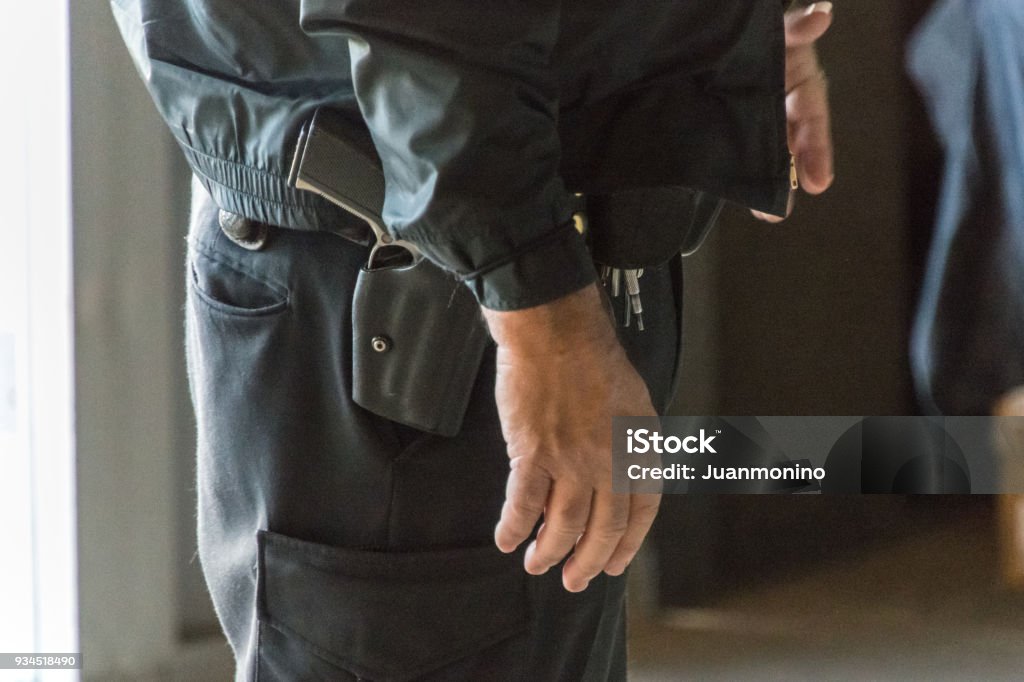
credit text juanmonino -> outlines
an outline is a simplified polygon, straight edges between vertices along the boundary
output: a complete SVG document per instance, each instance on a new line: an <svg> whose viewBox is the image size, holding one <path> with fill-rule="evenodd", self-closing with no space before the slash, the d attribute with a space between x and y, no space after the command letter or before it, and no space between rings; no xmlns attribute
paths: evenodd
<svg viewBox="0 0 1024 682"><path fill-rule="evenodd" d="M688 464L674 463L667 466L653 467L634 464L628 466L627 475L632 480L765 480L821 481L825 476L824 468L783 463L773 466L744 467L740 466L719 466L709 463L702 468ZM717 454L713 442L717 436L708 434L702 428L698 434L684 437L672 436L663 437L660 433L646 429L627 429L627 454Z"/></svg>

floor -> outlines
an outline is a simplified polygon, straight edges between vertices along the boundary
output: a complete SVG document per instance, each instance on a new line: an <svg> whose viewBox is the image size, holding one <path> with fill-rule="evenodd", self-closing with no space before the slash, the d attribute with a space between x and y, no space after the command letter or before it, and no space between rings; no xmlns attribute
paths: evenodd
<svg viewBox="0 0 1024 682"><path fill-rule="evenodd" d="M991 516L974 515L911 538L871 549L856 559L817 567L801 576L731 596L711 608L656 612L645 597L640 578L632 616L631 682L685 680L1024 680L1024 594L1005 591L998 585Z"/></svg>

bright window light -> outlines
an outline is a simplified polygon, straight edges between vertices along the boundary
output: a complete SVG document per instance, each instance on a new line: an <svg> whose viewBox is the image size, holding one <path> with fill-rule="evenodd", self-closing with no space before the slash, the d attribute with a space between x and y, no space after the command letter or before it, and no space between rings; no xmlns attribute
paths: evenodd
<svg viewBox="0 0 1024 682"><path fill-rule="evenodd" d="M0 302L0 519L4 520L4 547L0 566L0 653L68 653L78 651L74 497L73 398L70 207L69 86L67 0L6 3L0 23L0 78L6 94L0 113L0 130L4 131L4 153L0 161ZM0 680L57 680L78 679L73 671L0 672Z"/></svg>

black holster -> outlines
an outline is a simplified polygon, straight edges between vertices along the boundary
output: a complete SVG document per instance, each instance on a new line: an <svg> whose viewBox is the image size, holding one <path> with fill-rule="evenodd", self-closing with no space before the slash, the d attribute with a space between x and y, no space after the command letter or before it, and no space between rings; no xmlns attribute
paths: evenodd
<svg viewBox="0 0 1024 682"><path fill-rule="evenodd" d="M448 273L422 257L414 263L363 268L358 277L353 302L353 400L360 406L388 419L426 431L449 437L459 432L489 337L477 303L469 290Z"/></svg>

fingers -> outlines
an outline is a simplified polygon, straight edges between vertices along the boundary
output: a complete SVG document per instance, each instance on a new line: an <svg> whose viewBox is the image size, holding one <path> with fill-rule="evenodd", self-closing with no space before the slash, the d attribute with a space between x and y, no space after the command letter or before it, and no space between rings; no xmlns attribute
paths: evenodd
<svg viewBox="0 0 1024 682"><path fill-rule="evenodd" d="M796 162L799 186L809 194L819 194L829 188L834 180L833 153L827 87L827 81L819 63L814 43L824 35L832 23L832 2L817 2L805 8L787 12L785 16L786 58L786 109L788 125L788 143ZM756 211L751 212L757 219L772 223L781 222L785 218ZM786 213L787 218L793 207L795 195L791 192Z"/></svg>
<svg viewBox="0 0 1024 682"><path fill-rule="evenodd" d="M630 494L615 494L609 491L599 491L595 494L592 511L584 534L576 546L574 552L563 568L563 585L570 593L585 590L591 579L604 570L624 535L633 523L630 514Z"/></svg>
<svg viewBox="0 0 1024 682"><path fill-rule="evenodd" d="M789 12L786 16L786 106L790 149L796 158L799 182L802 188L811 195L826 191L833 181L833 155L827 87L827 81L820 66L814 44L828 29L832 22L832 3L819 1L802 10Z"/></svg>
<svg viewBox="0 0 1024 682"><path fill-rule="evenodd" d="M661 495L655 494L637 494L631 496L630 503L629 523L626 530L604 568L605 573L614 576L621 575L632 561L639 550L656 517L660 505Z"/></svg>
<svg viewBox="0 0 1024 682"><path fill-rule="evenodd" d="M799 145L804 148L797 156L798 171L801 186L808 194L819 194L825 191L832 185L834 178L832 149L827 120L819 124L806 126L800 131L799 136L807 140Z"/></svg>
<svg viewBox="0 0 1024 682"><path fill-rule="evenodd" d="M506 488L506 498L499 521L495 530L495 543L502 552L508 553L513 551L529 537L544 511L545 505L551 486L551 480L541 471L520 465L521 460L513 460Z"/></svg>
<svg viewBox="0 0 1024 682"><path fill-rule="evenodd" d="M660 501L660 495L625 495L603 490L594 493L590 488L567 482L556 482L553 486L545 474L528 471L526 467L514 467L509 477L506 502L495 535L496 544L504 552L511 552L529 536L543 513L544 519L536 538L527 549L524 561L527 572L536 575L544 573L572 552L563 569L563 586L570 592L584 591L592 579L603 571L610 575L621 575L637 553L655 518Z"/></svg>
<svg viewBox="0 0 1024 682"><path fill-rule="evenodd" d="M790 149L796 158L799 181L802 188L810 194L818 194L826 190L834 180L833 149L827 93L827 83L822 76L805 83L788 94L786 104L789 121L789 138Z"/></svg>
<svg viewBox="0 0 1024 682"><path fill-rule="evenodd" d="M832 11L833 7L831 2L817 2L805 8L787 12L785 16L785 39L787 48L796 48L810 45L823 36L832 23Z"/></svg>
<svg viewBox="0 0 1024 682"><path fill-rule="evenodd" d="M538 533L536 540L528 547L524 561L527 572L536 575L546 572L549 568L562 560L574 547L587 528L593 492L590 486L581 486L569 479L562 479L554 483L544 514L544 523Z"/></svg>

